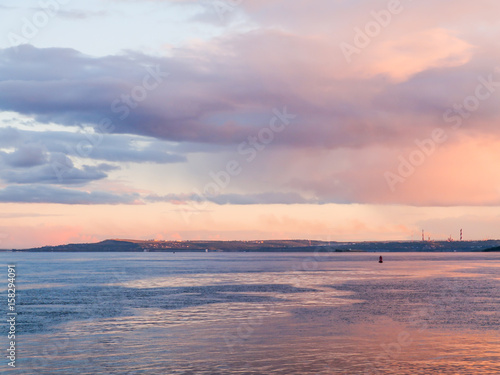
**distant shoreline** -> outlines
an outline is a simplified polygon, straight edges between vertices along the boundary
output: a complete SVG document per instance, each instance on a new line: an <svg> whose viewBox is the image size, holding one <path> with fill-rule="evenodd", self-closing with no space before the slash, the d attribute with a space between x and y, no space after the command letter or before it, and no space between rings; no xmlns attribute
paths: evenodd
<svg viewBox="0 0 500 375"><path fill-rule="evenodd" d="M444 252L500 252L500 240L470 241L384 241L344 242L297 240L232 241L168 241L115 239L94 243L71 244L24 249L8 249L0 250L2 252L127 252L252 252L285 253L309 252L332 253L417 252L427 253Z"/></svg>

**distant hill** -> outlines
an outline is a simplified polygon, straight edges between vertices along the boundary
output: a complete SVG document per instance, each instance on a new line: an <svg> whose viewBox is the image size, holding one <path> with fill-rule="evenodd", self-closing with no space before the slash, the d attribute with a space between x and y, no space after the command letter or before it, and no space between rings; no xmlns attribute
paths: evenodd
<svg viewBox="0 0 500 375"><path fill-rule="evenodd" d="M29 252L316 252L444 252L496 251L500 251L500 240L476 241L458 241L454 242L442 241L401 241L357 242L335 242L300 240L274 240L252 241L168 241L121 239L111 239L96 243L70 244L55 246L50 246L12 251Z"/></svg>
<svg viewBox="0 0 500 375"><path fill-rule="evenodd" d="M69 244L56 246L47 246L38 248L34 248L18 251L43 252L130 252L143 251L140 245L132 242L117 240L106 240L101 242L95 243Z"/></svg>
<svg viewBox="0 0 500 375"><path fill-rule="evenodd" d="M72 244L53 246L49 246L13 251L46 252L159 252L163 251L206 252L231 252L254 251L313 251L318 246L323 246L328 243L319 241L299 240L287 240L249 241L177 241L133 240L111 239L96 243Z"/></svg>

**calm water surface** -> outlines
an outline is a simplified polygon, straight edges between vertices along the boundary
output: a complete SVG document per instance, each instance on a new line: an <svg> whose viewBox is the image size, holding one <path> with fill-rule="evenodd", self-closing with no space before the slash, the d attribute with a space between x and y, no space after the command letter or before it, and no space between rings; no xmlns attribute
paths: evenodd
<svg viewBox="0 0 500 375"><path fill-rule="evenodd" d="M0 364L0 373L13 374L294 374L500 374L500 253L400 253L384 254L384 264L378 264L378 254L360 254L164 253L103 253L29 254L7 253L0 255L3 264L17 263L17 295L18 325L16 370L8 368L6 358ZM2 346L7 348L6 327L3 323ZM6 302L6 280L1 286L2 298Z"/></svg>

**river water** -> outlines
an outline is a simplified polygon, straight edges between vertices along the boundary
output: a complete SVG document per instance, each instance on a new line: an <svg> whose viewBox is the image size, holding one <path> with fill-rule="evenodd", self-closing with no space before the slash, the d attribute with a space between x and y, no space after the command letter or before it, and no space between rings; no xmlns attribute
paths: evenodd
<svg viewBox="0 0 500 375"><path fill-rule="evenodd" d="M0 253L5 276L1 289L6 313L7 263L16 265L17 283L16 369L8 367L6 357L0 364L0 373L37 374L393 374L500 374L500 253L384 253L384 263L380 264L376 253L292 253L178 253ZM7 326L4 322L0 339L2 348L8 349Z"/></svg>

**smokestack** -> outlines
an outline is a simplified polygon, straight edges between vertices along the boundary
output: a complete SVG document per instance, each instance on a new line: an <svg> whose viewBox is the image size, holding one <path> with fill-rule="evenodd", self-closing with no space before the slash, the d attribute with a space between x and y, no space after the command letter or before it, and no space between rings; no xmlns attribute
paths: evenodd
<svg viewBox="0 0 500 375"><path fill-rule="evenodd" d="M424 229L422 229L422 241L425 241L425 236Z"/></svg>
<svg viewBox="0 0 500 375"><path fill-rule="evenodd" d="M460 241L464 240L463 239L463 232L461 228L460 230Z"/></svg>

